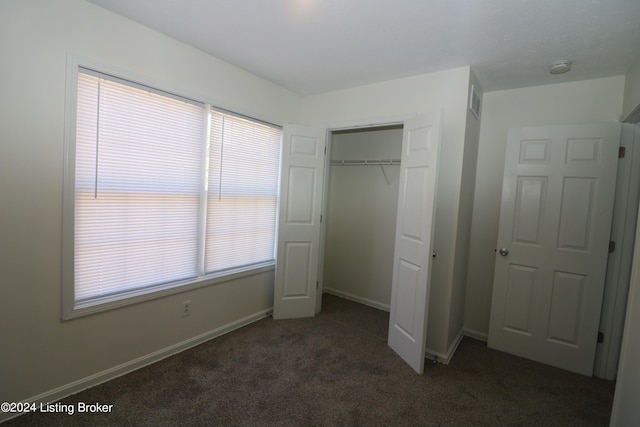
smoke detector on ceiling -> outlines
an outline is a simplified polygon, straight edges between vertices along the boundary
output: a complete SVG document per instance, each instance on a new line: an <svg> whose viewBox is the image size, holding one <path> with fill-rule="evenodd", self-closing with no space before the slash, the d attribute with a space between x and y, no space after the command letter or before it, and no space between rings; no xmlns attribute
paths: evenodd
<svg viewBox="0 0 640 427"><path fill-rule="evenodd" d="M561 60L555 62L551 64L549 68L549 72L552 74L562 74L567 72L571 70L571 61L567 60Z"/></svg>

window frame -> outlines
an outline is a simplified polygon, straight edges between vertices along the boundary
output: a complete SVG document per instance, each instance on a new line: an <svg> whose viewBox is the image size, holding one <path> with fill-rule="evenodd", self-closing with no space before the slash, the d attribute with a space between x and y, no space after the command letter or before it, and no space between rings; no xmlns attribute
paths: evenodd
<svg viewBox="0 0 640 427"><path fill-rule="evenodd" d="M283 130L281 125L225 109L216 107L209 103L199 101L194 97L179 95L180 91L159 89L167 84L152 82L147 78L69 53L67 57L66 82L63 175L62 261L62 320L68 320L127 306L167 296L181 293L275 270L278 229L277 221L279 206L280 169L278 169L278 178L276 200L276 218L273 260L247 266L242 266L213 273L208 273L197 277L149 287L122 292L116 295L93 299L86 303L77 303L75 299L75 195L77 99L78 73L87 70L112 77L115 81L119 80L129 85L136 86L168 96L202 105L203 110L215 110ZM282 159L282 142L278 158ZM205 152L205 144L203 144L203 163ZM207 128L203 126L203 133L207 132ZM202 203L207 203L204 196ZM199 221L207 221L201 217ZM202 234L200 240L204 241Z"/></svg>

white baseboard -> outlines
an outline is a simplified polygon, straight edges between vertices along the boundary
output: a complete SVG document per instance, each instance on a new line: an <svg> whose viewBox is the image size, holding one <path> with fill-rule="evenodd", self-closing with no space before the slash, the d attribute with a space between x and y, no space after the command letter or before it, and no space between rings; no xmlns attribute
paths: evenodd
<svg viewBox="0 0 640 427"><path fill-rule="evenodd" d="M32 397L22 401L26 403L52 403L64 398L131 372L171 356L242 327L266 317L272 312L273 308L268 308L194 337L116 366ZM12 413L0 413L0 423L20 415Z"/></svg>
<svg viewBox="0 0 640 427"><path fill-rule="evenodd" d="M23 401L29 403L51 403L131 372L171 356L266 317L273 311L269 308L173 345L130 361L54 389L29 398ZM462 329L450 347L446 354L440 353L427 348L425 357L440 363L449 364L463 337L466 336L487 342L488 334L468 329ZM390 308L385 304L363 298L347 293L325 287L324 292L331 294L388 312ZM21 414L0 413L0 424Z"/></svg>
<svg viewBox="0 0 640 427"><path fill-rule="evenodd" d="M485 342L489 341L488 340L488 334L481 332L469 329L462 329L459 333L450 347L447 354L440 353L427 348L425 357L435 362L439 362L445 364L449 364L462 340L466 336Z"/></svg>
<svg viewBox="0 0 640 427"><path fill-rule="evenodd" d="M368 299L348 293L338 290L331 288L324 288L324 292L349 300L356 302L378 309L388 312L390 311L390 306L379 302Z"/></svg>
<svg viewBox="0 0 640 427"><path fill-rule="evenodd" d="M464 331L464 335L481 341L486 342L488 341L488 334L483 332L481 332L474 330L465 328L463 331Z"/></svg>
<svg viewBox="0 0 640 427"><path fill-rule="evenodd" d="M425 357L430 360L437 362L442 363L446 365L449 364L462 339L465 335L465 330L460 330L460 331L449 348L446 354L441 353L431 350L428 347L426 350Z"/></svg>
<svg viewBox="0 0 640 427"><path fill-rule="evenodd" d="M469 329L462 329L458 334L451 345L446 354L435 351L427 348L425 352L425 357L430 360L448 365L464 336L468 336L472 338L487 342L489 336L485 333ZM331 288L324 288L323 292L366 305L375 308L389 312L390 310L390 306L352 294Z"/></svg>

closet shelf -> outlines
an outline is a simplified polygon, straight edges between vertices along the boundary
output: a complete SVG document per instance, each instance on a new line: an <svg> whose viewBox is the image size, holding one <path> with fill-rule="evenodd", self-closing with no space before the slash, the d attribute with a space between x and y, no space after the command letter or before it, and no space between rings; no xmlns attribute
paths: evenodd
<svg viewBox="0 0 640 427"><path fill-rule="evenodd" d="M358 160L332 160L330 164L338 166L351 166L374 165L400 165L400 159L377 159L373 160L369 159L360 159Z"/></svg>

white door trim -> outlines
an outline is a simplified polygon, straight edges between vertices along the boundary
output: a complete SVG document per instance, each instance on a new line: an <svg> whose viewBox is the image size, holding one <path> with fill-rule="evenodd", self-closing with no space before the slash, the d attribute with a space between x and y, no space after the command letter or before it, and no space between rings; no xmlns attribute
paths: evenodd
<svg viewBox="0 0 640 427"><path fill-rule="evenodd" d="M616 242L615 251L609 255L600 325L600 330L604 335L603 341L597 347L594 376L609 380L615 380L616 376L620 353L631 270L636 222L637 217L640 192L640 125L622 124L620 145L626 148L625 158L619 160L611 240Z"/></svg>
<svg viewBox="0 0 640 427"><path fill-rule="evenodd" d="M325 169L322 197L322 217L326 219L327 215L329 183L329 175L331 156L331 133L337 131L374 128L385 126L399 125L404 126L405 121L418 115L417 113L394 116L389 116L351 120L339 122L333 122L323 125L326 129L326 153L324 171ZM327 221L323 220L320 225L320 242L318 266L318 280L319 284L316 297L316 314L320 313L321 309L322 295L324 292L324 274L326 227Z"/></svg>

